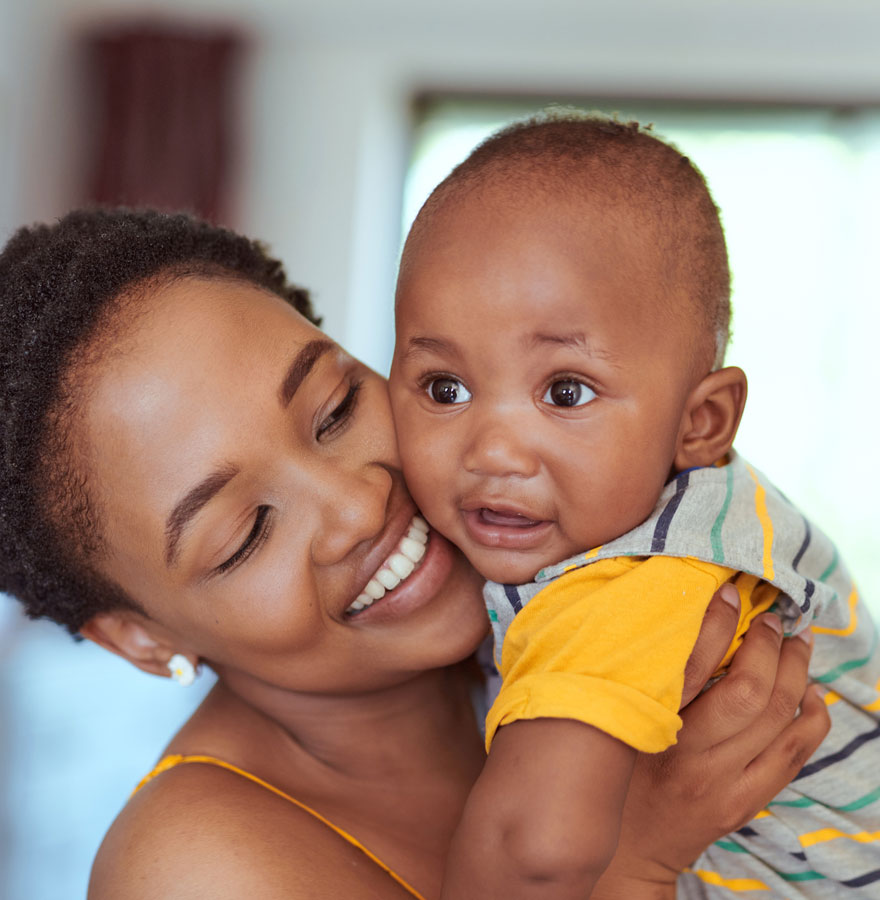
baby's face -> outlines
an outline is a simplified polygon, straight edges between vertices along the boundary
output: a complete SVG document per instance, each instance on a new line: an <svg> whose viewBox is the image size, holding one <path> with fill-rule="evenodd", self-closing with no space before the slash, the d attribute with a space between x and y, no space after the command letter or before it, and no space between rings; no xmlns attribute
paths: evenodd
<svg viewBox="0 0 880 900"><path fill-rule="evenodd" d="M685 402L693 385L687 329L662 312L651 264L655 255L637 222L616 221L560 199L536 198L512 206L495 192L485 190L452 202L425 227L421 240L406 253L398 286L396 346L391 375L391 394L406 479L414 498L432 525L460 547L484 577L507 584L529 581L541 567L607 542L648 517L671 473Z"/></svg>

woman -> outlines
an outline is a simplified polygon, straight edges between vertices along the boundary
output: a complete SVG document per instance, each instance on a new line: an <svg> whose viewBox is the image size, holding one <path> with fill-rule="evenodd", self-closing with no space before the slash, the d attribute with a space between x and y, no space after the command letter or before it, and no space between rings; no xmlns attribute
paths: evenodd
<svg viewBox="0 0 880 900"><path fill-rule="evenodd" d="M469 659L487 631L478 580L457 551L423 526L401 479L383 381L329 341L315 326L306 294L287 286L281 268L250 241L187 219L147 213L85 212L16 235L0 257L3 433L2 482L2 588L21 597L30 615L51 617L155 675L208 664L219 676L216 688L168 746L162 769L135 794L108 834L93 867L92 898L280 897L436 897L446 848L484 755L470 696L479 686ZM746 818L790 779L828 729L822 701L809 690L800 717L791 721L803 693L808 647L804 641L785 642L770 628L754 629L727 679L693 703L680 746L667 756L643 760L633 785L619 854L595 896L672 896L675 876L709 842ZM716 599L692 668L692 682L700 684L723 651L737 611ZM377 579L388 592L365 608L362 594Z"/></svg>

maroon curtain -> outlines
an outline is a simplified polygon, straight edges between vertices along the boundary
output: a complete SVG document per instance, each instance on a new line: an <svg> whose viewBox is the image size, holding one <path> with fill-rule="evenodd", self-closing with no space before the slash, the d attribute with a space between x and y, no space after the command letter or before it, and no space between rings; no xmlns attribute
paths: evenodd
<svg viewBox="0 0 880 900"><path fill-rule="evenodd" d="M85 41L94 73L96 109L98 119L89 199L103 205L149 206L166 210L187 210L215 222L223 218L233 142L232 106L235 69L242 38L230 31L209 32L152 25L139 25L94 33Z"/></svg>

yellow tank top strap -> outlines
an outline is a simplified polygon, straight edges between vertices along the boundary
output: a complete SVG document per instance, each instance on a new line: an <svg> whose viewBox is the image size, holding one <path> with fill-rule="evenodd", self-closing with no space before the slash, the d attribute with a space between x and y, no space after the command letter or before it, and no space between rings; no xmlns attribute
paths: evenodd
<svg viewBox="0 0 880 900"><path fill-rule="evenodd" d="M150 773L143 778L132 793L132 796L155 777L180 764L198 763L212 765L231 771L257 784L298 807L322 823L364 854L410 894L418 900L426 900L423 896L354 837L330 821L312 808L255 775L221 759L205 755L170 755L163 758Z"/></svg>

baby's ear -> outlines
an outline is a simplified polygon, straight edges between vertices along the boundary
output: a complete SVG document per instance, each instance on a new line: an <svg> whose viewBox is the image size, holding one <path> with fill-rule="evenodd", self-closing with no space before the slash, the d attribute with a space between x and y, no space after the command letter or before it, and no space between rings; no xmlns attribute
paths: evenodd
<svg viewBox="0 0 880 900"><path fill-rule="evenodd" d="M169 640L163 633L160 627L139 613L128 609L119 609L97 614L82 626L79 633L85 638L127 660L138 668L148 673L163 676L169 676L167 663L175 653L183 653L191 658L194 667L198 662L197 656L189 654Z"/></svg>
<svg viewBox="0 0 880 900"><path fill-rule="evenodd" d="M677 452L673 464L676 471L711 465L726 454L732 446L746 402L747 382L744 372L739 367L727 367L708 374L694 389L689 397L682 420Z"/></svg>

